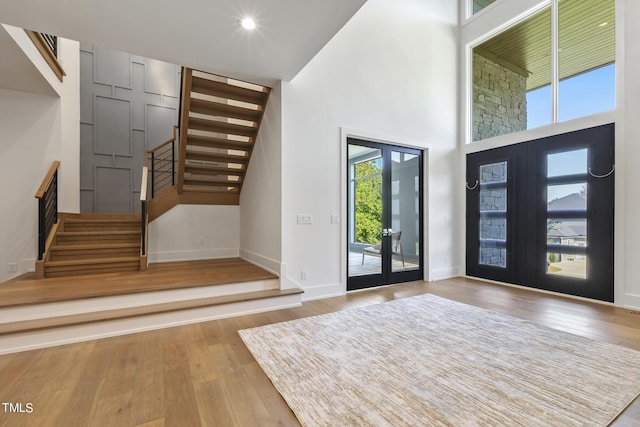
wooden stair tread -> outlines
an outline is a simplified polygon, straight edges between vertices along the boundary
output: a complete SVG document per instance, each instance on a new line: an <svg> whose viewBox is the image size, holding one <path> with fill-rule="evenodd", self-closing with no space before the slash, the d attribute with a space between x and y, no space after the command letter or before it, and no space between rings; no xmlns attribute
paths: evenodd
<svg viewBox="0 0 640 427"><path fill-rule="evenodd" d="M121 249L136 248L140 247L140 243L105 243L103 244L74 245L66 245L62 246L58 245L52 246L51 250L56 251L68 251L81 250L104 249Z"/></svg>
<svg viewBox="0 0 640 427"><path fill-rule="evenodd" d="M141 234L140 230L113 231L108 230L104 230L102 231L72 231L58 232L56 236L88 236L109 235L132 235Z"/></svg>
<svg viewBox="0 0 640 427"><path fill-rule="evenodd" d="M48 261L46 266L47 268L52 267L75 266L82 265L94 265L116 263L132 262L139 263L139 257L135 256L135 257L106 258L84 259L80 260L58 261Z"/></svg>
<svg viewBox="0 0 640 427"><path fill-rule="evenodd" d="M204 147L217 148L241 150L250 150L253 146L253 141L239 141L221 138L210 137L198 135L188 135L187 140L187 145Z"/></svg>
<svg viewBox="0 0 640 427"><path fill-rule="evenodd" d="M190 117L188 124L189 129L212 132L216 133L229 134L248 137L255 138L257 131L257 127L254 125L248 126L222 121L205 119L201 118Z"/></svg>
<svg viewBox="0 0 640 427"><path fill-rule="evenodd" d="M184 190L185 193L189 192L190 193L194 192L197 193L205 193L228 194L238 194L238 188L234 188L230 190L220 190L215 187L211 186L206 187L204 186L193 186L185 185ZM231 187L227 185L228 186L219 186L220 188L225 187Z"/></svg>
<svg viewBox="0 0 640 427"><path fill-rule="evenodd" d="M251 109L219 102L211 101L195 98L191 98L190 111L201 114L216 116L220 116L256 122L260 119L262 112L262 108L255 109Z"/></svg>
<svg viewBox="0 0 640 427"><path fill-rule="evenodd" d="M300 289L274 289L219 296L155 304L94 312L23 321L0 323L0 336L12 333L54 328L64 326L76 325L109 320L127 318L182 310L250 301L299 294L304 292Z"/></svg>
<svg viewBox="0 0 640 427"><path fill-rule="evenodd" d="M140 214L100 214L90 213L80 214L64 213L60 213L60 216L66 220L64 221L89 220L94 220L125 221L129 221L140 220Z"/></svg>
<svg viewBox="0 0 640 427"><path fill-rule="evenodd" d="M199 165L195 165L185 164L185 172L188 173L200 175L223 175L242 176L246 173L244 168L228 168L216 166Z"/></svg>
<svg viewBox="0 0 640 427"><path fill-rule="evenodd" d="M208 152L189 149L191 150L187 150L185 160L195 160L213 162L233 163L244 164L248 163L249 157L246 155L238 155L222 153Z"/></svg>
<svg viewBox="0 0 640 427"><path fill-rule="evenodd" d="M260 91L227 84L228 83L218 82L193 75L191 91L217 97L231 99L238 101L260 105L264 103L268 95L267 89Z"/></svg>
<svg viewBox="0 0 640 427"><path fill-rule="evenodd" d="M66 223L79 224L91 224L96 223L94 224L109 223L121 223L125 224L134 223L138 224L141 220L140 217L134 217L130 218L97 218L93 219L85 218L67 218L63 221Z"/></svg>

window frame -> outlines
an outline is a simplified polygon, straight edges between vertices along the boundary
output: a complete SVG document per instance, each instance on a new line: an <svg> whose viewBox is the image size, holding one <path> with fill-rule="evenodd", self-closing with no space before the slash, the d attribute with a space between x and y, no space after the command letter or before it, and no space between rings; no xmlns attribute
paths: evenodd
<svg viewBox="0 0 640 427"><path fill-rule="evenodd" d="M547 0L539 1L531 0L523 1L523 6L519 8L508 2L498 0L476 14L468 18L462 28L463 52L463 108L461 133L463 137L462 146L466 147L465 154L486 149L495 148L555 134L602 125L616 121L616 112L619 103L620 83L620 73L618 69L624 66L624 59L620 58L618 42L620 32L624 25L618 21L618 1L614 0L616 23L614 49L616 53L615 66L616 66L614 91L615 105L610 109L562 121L558 121L559 109L559 43L558 22L559 0ZM551 8L551 104L552 116L549 124L480 140L473 142L473 54L474 48L547 8ZM464 33L478 32L476 27L485 27L492 21L500 22L488 31L482 31L479 35L470 37ZM506 14L510 15L510 19L499 21L500 17ZM472 0L467 0L465 8L468 12ZM464 39L471 40L464 44Z"/></svg>

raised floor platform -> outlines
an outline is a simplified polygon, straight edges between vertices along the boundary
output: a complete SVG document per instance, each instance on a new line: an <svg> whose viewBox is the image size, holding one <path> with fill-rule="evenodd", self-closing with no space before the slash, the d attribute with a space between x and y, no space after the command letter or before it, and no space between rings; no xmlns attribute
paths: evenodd
<svg viewBox="0 0 640 427"><path fill-rule="evenodd" d="M142 272L127 272L57 278L37 279L32 275L25 275L0 285L0 354L180 325L300 305L302 291L298 289L281 289L278 277L242 259L233 258L216 260L154 264Z"/></svg>

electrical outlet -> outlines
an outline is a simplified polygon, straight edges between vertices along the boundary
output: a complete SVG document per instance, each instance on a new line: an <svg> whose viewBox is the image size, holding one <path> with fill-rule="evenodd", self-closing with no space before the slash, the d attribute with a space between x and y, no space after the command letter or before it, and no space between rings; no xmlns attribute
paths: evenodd
<svg viewBox="0 0 640 427"><path fill-rule="evenodd" d="M301 279L304 280L308 280L309 276L309 270L305 269L301 270Z"/></svg>
<svg viewBox="0 0 640 427"><path fill-rule="evenodd" d="M313 216L310 214L298 214L297 217L297 223L300 224L306 224L304 225L312 224L313 222Z"/></svg>
<svg viewBox="0 0 640 427"><path fill-rule="evenodd" d="M16 273L17 271L17 263L13 262L12 262L8 264L8 272L11 273Z"/></svg>
<svg viewBox="0 0 640 427"><path fill-rule="evenodd" d="M331 214L330 217L331 224L339 224L340 222L340 220L339 215L335 214Z"/></svg>

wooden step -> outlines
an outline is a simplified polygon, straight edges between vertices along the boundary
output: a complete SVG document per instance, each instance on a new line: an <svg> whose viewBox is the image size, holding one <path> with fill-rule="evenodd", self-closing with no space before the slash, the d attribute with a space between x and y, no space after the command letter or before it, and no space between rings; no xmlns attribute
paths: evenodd
<svg viewBox="0 0 640 427"><path fill-rule="evenodd" d="M64 219L63 226L65 232L100 231L133 231L140 230L141 227L140 218L131 220L94 219L88 220Z"/></svg>
<svg viewBox="0 0 640 427"><path fill-rule="evenodd" d="M167 313L204 307L213 307L231 304L303 294L301 289L271 289L265 290L194 299L113 309L68 315L10 322L0 323L0 336L19 332L34 331L67 326L78 325L102 321L129 318L154 314Z"/></svg>
<svg viewBox="0 0 640 427"><path fill-rule="evenodd" d="M237 155L221 153L208 152L193 150L187 150L185 160L191 160L227 163L241 164L246 167L249 158L245 155Z"/></svg>
<svg viewBox="0 0 640 427"><path fill-rule="evenodd" d="M231 140L229 139L210 137L198 135L188 135L187 145L193 146L226 149L240 150L249 151L253 146L253 142L249 141L248 142Z"/></svg>
<svg viewBox="0 0 640 427"><path fill-rule="evenodd" d="M95 259L68 261L50 261L45 264L45 277L59 277L77 275L98 274L131 271L139 270L140 266L140 259L137 255L133 257L127 257L100 259Z"/></svg>
<svg viewBox="0 0 640 427"><path fill-rule="evenodd" d="M183 191L184 189L184 194L200 193L203 194L222 194L235 195L239 194L239 188L232 187L228 189L226 188L230 186L204 186L190 185L192 186L185 185ZM225 202L220 204L226 204Z"/></svg>
<svg viewBox="0 0 640 427"><path fill-rule="evenodd" d="M258 129L256 125L248 126L225 122L225 121L210 120L199 118L189 117L189 129L225 134L249 137L253 140L255 137Z"/></svg>
<svg viewBox="0 0 640 427"><path fill-rule="evenodd" d="M189 186L196 186L229 187L242 187L242 181L231 181L227 179L215 178L188 177L187 177L185 177L184 181L184 185Z"/></svg>
<svg viewBox="0 0 640 427"><path fill-rule="evenodd" d="M263 91L258 91L211 80L195 76L193 75L191 91L221 98L232 99L238 101L260 105L264 105L268 95L268 89L263 89Z"/></svg>
<svg viewBox="0 0 640 427"><path fill-rule="evenodd" d="M140 242L135 243L115 244L108 244L98 245L94 244L80 245L54 246L51 249L51 261L64 261L112 258L132 257L139 256L140 252Z"/></svg>
<svg viewBox="0 0 640 427"><path fill-rule="evenodd" d="M228 104L195 98L191 98L190 105L190 111L201 114L231 118L254 122L258 122L262 114L262 108L254 109L245 108Z"/></svg>
<svg viewBox="0 0 640 427"><path fill-rule="evenodd" d="M189 173L195 175L221 175L240 176L244 176L245 172L245 168L231 168L215 166L200 165L196 164L190 164L188 162L185 166L185 173Z"/></svg>
<svg viewBox="0 0 640 427"><path fill-rule="evenodd" d="M139 243L141 238L141 230L136 231L118 231L86 232L59 232L56 234L55 241L57 246L80 245L94 245L104 243L112 244L123 243Z"/></svg>

